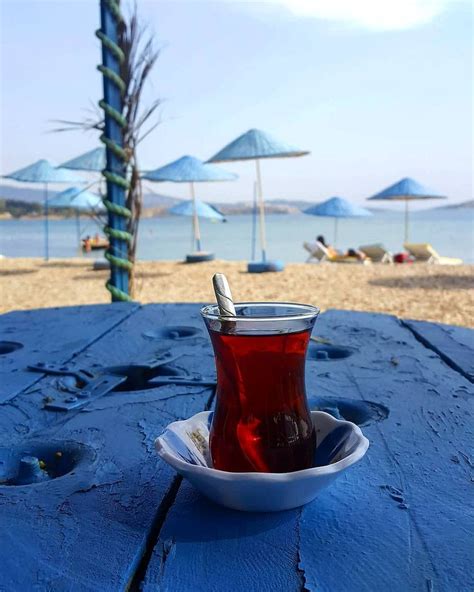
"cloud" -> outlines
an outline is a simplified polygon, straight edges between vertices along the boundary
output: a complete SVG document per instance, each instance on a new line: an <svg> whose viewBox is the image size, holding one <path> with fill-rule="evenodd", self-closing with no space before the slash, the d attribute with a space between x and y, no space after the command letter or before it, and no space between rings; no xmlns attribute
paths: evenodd
<svg viewBox="0 0 474 592"><path fill-rule="evenodd" d="M283 6L296 16L341 22L349 25L356 26L371 30L401 30L411 28L428 23L444 11L452 0L264 0L264 4L271 4ZM252 4L254 0L247 0L247 3Z"/></svg>

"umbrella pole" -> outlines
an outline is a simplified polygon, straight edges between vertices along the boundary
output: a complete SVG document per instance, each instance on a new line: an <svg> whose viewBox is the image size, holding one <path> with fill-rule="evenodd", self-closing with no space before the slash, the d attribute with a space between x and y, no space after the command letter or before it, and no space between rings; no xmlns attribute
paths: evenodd
<svg viewBox="0 0 474 592"><path fill-rule="evenodd" d="M257 180L258 194L259 208L260 230L260 239L262 255L262 261L265 262L266 260L266 247L265 224L265 216L263 195L261 177L260 166L259 159L256 159L256 168Z"/></svg>
<svg viewBox="0 0 474 592"><path fill-rule="evenodd" d="M45 183L44 190L44 204L45 224L44 228L45 234L45 261L49 261L49 216L48 193L48 183Z"/></svg>
<svg viewBox="0 0 474 592"><path fill-rule="evenodd" d="M78 252L81 252L81 245L80 243L81 237L80 222L79 213L80 212L76 211L76 228L77 246Z"/></svg>
<svg viewBox="0 0 474 592"><path fill-rule="evenodd" d="M338 231L338 219L336 216L334 219L334 247L337 247Z"/></svg>
<svg viewBox="0 0 474 592"><path fill-rule="evenodd" d="M201 240L199 224L199 217L198 219L196 200L194 187L194 183L192 181L190 184L192 201L193 203L193 228L196 251L201 252Z"/></svg>
<svg viewBox="0 0 474 592"><path fill-rule="evenodd" d="M409 203L408 199L405 199L405 213L404 234L404 243L408 243L409 241Z"/></svg>
<svg viewBox="0 0 474 592"><path fill-rule="evenodd" d="M255 262L256 252L256 228L257 206L257 183L254 181L253 202L252 225L252 237L251 260Z"/></svg>

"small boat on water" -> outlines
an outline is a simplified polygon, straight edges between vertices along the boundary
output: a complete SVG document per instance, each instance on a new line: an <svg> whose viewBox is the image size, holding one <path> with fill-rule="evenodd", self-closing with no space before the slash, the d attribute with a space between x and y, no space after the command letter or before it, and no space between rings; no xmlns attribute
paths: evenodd
<svg viewBox="0 0 474 592"><path fill-rule="evenodd" d="M109 248L109 241L104 237L99 236L98 234L93 237L88 236L81 240L82 251L89 252L95 250L103 250Z"/></svg>

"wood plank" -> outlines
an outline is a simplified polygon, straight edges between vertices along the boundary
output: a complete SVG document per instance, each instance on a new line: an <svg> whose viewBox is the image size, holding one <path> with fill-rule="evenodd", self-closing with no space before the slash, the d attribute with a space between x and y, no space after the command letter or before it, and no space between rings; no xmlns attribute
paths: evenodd
<svg viewBox="0 0 474 592"><path fill-rule="evenodd" d="M386 407L390 414L386 420L373 423L363 428L372 443L367 458L339 481L317 502L303 509L300 524L300 566L305 572L306 586L311 590L454 590L473 589L469 566L469 525L473 525L472 516L466 515L466 502L472 487L469 448L473 435L472 412L472 385L416 340L392 316L346 313L341 311L328 313L322 328L326 336L344 345L355 345L357 353L346 359L340 369L328 370L328 375L311 366L309 381L320 397L346 396L363 408L364 402L373 401ZM343 564L345 578L342 583L339 567ZM326 367L333 367L335 363L326 363Z"/></svg>
<svg viewBox="0 0 474 592"><path fill-rule="evenodd" d="M205 499L188 482L183 482L175 502L165 522L154 550L142 587L142 592L181 592L201 590L208 592L236 591L287 592L302 590L304 580L298 568L298 522L294 511L260 514L249 514L220 507Z"/></svg>
<svg viewBox="0 0 474 592"><path fill-rule="evenodd" d="M403 323L409 327L423 344L437 353L450 366L460 372L470 381L474 383L474 330L465 327L453 326L441 324L437 324L420 321L408 320Z"/></svg>
<svg viewBox="0 0 474 592"><path fill-rule="evenodd" d="M91 456L78 464L71 474L43 483L19 486L0 486L0 547L1 551L0 590L27 590L34 586L41 590L110 591L124 590L135 574L157 521L166 507L166 495L175 480L175 474L157 458L153 444L154 439L170 421L191 415L205 408L214 392L210 387L168 386L130 392L115 392L98 399L79 412L55 413L43 410L38 403L51 387L51 377L40 380L38 392L22 393L5 405L0 420L0 447L33 446L35 442L46 443L66 452L70 442L85 445ZM95 363L106 365L142 362L167 348L181 357L173 364L184 373L206 375L213 371L212 353L199 314L199 307L191 305L151 305L143 308L77 356L75 360L79 366ZM195 337L174 340L152 337L165 330L176 335L176 325L196 328L201 332Z"/></svg>
<svg viewBox="0 0 474 592"><path fill-rule="evenodd" d="M172 365L179 371L190 376L215 376L212 352L207 334L199 315L199 305L180 305L162 304L143 307L119 325L109 334L93 343L83 352L75 356L70 366L95 370L94 366L109 367L146 362L160 354L172 350L178 358ZM62 413L43 411L45 398L58 396L58 385L63 388L63 381L54 376L44 378L38 383L33 385L14 399L6 402L1 406L0 421L0 437L15 441L27 435L59 422L68 421L72 415L70 411L65 418ZM194 327L196 334L188 338L166 339L160 337L161 333L167 331L175 334L178 327L186 327L189 333ZM47 352L40 357L45 361L56 359L47 356ZM95 319L98 313L91 307L91 313ZM29 364L28 359L24 357L24 365ZM84 312L83 323L87 324ZM68 397L67 391L62 397Z"/></svg>
<svg viewBox="0 0 474 592"><path fill-rule="evenodd" d="M333 345L353 349L352 356L332 361L309 361L307 371L308 394L313 408L332 408L351 418L368 422L362 429L372 443L367 456L312 503L302 508L279 515L237 513L220 508L204 500L187 483L182 486L162 528L144 583L144 590L188 591L201 590L270 590L285 592L301 590L339 592L430 590L448 591L473 589L471 559L473 516L466 509L473 478L469 446L473 437L473 386L422 344L396 319L390 316L329 310L318 322L315 333L332 341Z"/></svg>
<svg viewBox="0 0 474 592"><path fill-rule="evenodd" d="M46 362L65 363L138 309L139 305L135 303L116 303L109 305L101 305L55 308L11 312L0 316L0 404L13 398L20 392L37 382L41 375L26 371L26 365L39 361Z"/></svg>

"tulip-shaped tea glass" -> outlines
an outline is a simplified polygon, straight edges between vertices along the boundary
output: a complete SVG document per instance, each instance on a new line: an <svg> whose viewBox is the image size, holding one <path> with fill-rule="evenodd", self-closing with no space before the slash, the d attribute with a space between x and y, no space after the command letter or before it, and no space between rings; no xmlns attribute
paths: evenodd
<svg viewBox="0 0 474 592"><path fill-rule="evenodd" d="M289 472L312 467L315 449L315 435L305 391L305 358L310 335L319 311L316 307L301 304L281 303L235 303L236 317L220 317L218 305L205 306L201 311L210 335L214 350L217 372L217 400L210 433L210 449L214 469L236 472Z"/></svg>

